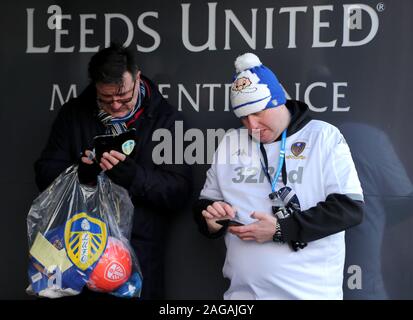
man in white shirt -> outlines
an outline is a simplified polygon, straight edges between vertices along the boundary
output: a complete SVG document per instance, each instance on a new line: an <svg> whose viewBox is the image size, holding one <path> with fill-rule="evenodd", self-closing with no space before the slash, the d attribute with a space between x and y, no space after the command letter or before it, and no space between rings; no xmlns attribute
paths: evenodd
<svg viewBox="0 0 413 320"><path fill-rule="evenodd" d="M363 194L354 164L346 141L337 128L328 123L310 119L308 107L303 103L286 99L282 88L273 72L262 64L257 56L248 52L235 60L236 74L231 91L231 103L235 114L245 127L230 132L223 138L216 152L198 201L194 207L195 218L202 233L213 239L225 234L227 252L222 274L232 282L224 295L224 299L342 299L343 270L345 253L344 230L362 222ZM236 220L244 225L234 225L228 220Z"/></svg>

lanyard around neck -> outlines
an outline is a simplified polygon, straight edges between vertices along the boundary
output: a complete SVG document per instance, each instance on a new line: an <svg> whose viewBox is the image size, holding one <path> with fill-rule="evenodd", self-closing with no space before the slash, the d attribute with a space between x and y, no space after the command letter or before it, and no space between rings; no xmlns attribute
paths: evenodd
<svg viewBox="0 0 413 320"><path fill-rule="evenodd" d="M260 160L261 166L269 181L271 185L272 192L274 192L277 190L275 188L279 177L282 171L283 171L285 155L287 129L285 129L282 134L281 144L280 148L279 157L278 167L273 180L271 177L269 173L268 165L268 161L265 149L262 143L258 143L257 145L264 157L265 165L263 163L260 156ZM284 175L283 176L283 178L287 178Z"/></svg>

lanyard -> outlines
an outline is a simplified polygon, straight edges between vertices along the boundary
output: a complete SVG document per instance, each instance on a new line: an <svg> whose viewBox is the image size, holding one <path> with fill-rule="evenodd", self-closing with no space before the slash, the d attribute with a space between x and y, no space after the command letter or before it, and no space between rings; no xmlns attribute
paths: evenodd
<svg viewBox="0 0 413 320"><path fill-rule="evenodd" d="M286 171L284 164L286 143L287 129L285 129L282 134L282 136L279 157L279 161L278 166L274 179L271 179L271 177L269 173L268 164L268 160L266 152L264 147L262 143L258 143L257 145L259 148L264 158L265 166L263 163L260 156L260 160L261 166L269 181L271 185L272 192L274 192L277 190L275 188L279 177L282 171L283 171L283 182L285 183L284 181L286 173L285 171Z"/></svg>

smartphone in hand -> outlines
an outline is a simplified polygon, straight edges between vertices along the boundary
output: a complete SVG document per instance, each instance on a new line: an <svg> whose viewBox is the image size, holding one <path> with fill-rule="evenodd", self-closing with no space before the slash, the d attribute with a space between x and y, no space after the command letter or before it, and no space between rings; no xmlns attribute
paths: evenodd
<svg viewBox="0 0 413 320"><path fill-rule="evenodd" d="M215 222L223 226L229 225L227 226L243 226L244 224L238 221L234 220L226 219L222 219L224 220L218 220Z"/></svg>
<svg viewBox="0 0 413 320"><path fill-rule="evenodd" d="M120 152L128 156L132 156L134 155L136 140L135 142L136 133L136 129L133 128L129 130L118 135L100 135L94 137L94 146L95 154L97 162L99 162L104 152L109 152L113 150Z"/></svg>

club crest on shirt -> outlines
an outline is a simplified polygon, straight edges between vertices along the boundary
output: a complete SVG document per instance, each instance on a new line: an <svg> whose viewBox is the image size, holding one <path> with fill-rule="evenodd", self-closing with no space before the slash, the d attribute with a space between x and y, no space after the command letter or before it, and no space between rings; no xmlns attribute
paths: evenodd
<svg viewBox="0 0 413 320"><path fill-rule="evenodd" d="M301 141L300 142L296 142L291 145L291 151L293 155L290 155L285 158L289 159L305 159L306 157L300 154L304 151L304 150L306 146L306 143Z"/></svg>
<svg viewBox="0 0 413 320"><path fill-rule="evenodd" d="M91 217L85 211L74 215L66 222L64 234L64 238L67 254L72 263L77 266L80 270L84 271L93 265L101 256L106 246L107 240L107 227L105 223L99 219Z"/></svg>

